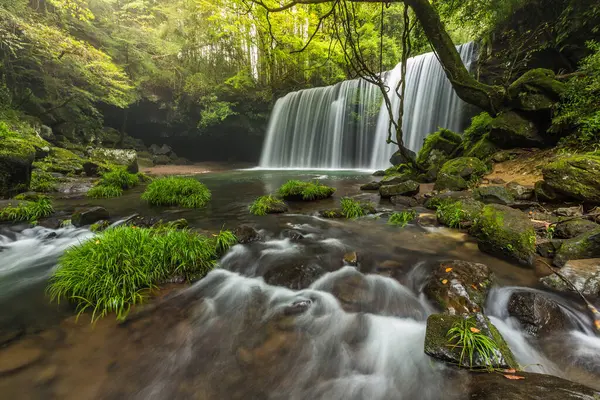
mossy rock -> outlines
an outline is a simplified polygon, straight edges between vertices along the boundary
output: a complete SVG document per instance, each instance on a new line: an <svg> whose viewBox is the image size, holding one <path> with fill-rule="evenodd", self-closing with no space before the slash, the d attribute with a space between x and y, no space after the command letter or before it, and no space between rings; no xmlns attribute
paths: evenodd
<svg viewBox="0 0 600 400"><path fill-rule="evenodd" d="M0 148L0 197L8 198L28 190L30 185L32 168L32 164L34 160L36 151L34 146L24 139L12 138L3 138Z"/></svg>
<svg viewBox="0 0 600 400"><path fill-rule="evenodd" d="M82 157L67 149L56 147L51 147L49 156L39 161L34 162L33 166L43 171L60 173L68 175L78 175L84 172L83 163L84 165L84 160Z"/></svg>
<svg viewBox="0 0 600 400"><path fill-rule="evenodd" d="M364 191L371 190L378 190L382 185L382 183L380 182L373 181L368 183L367 183L360 186L360 190L366 190Z"/></svg>
<svg viewBox="0 0 600 400"><path fill-rule="evenodd" d="M564 197L559 194L551 187L544 181L537 181L534 186L534 193L535 197L538 201L547 202L554 202L561 201Z"/></svg>
<svg viewBox="0 0 600 400"><path fill-rule="evenodd" d="M409 180L404 182L396 184L390 185L384 185L379 188L379 193L382 198L388 198L399 195L406 196L413 196L419 192L420 184L412 180Z"/></svg>
<svg viewBox="0 0 600 400"><path fill-rule="evenodd" d="M489 140L501 148L505 149L509 149L517 147L546 147L545 139L539 133L537 127L533 123L514 111L502 112L492 120L489 136Z"/></svg>
<svg viewBox="0 0 600 400"><path fill-rule="evenodd" d="M473 157L460 157L446 162L442 167L437 177L435 185L435 190L466 190L470 185L477 184L487 172L487 166L480 160Z"/></svg>
<svg viewBox="0 0 600 400"><path fill-rule="evenodd" d="M554 237L566 239L574 238L582 234L600 229L600 225L594 222L588 220L580 219L573 220L569 220L564 222L560 222L555 225Z"/></svg>
<svg viewBox="0 0 600 400"><path fill-rule="evenodd" d="M404 154L399 150L396 151L391 157L389 161L393 165L405 164L414 162L416 155L414 152L406 148L404 148Z"/></svg>
<svg viewBox="0 0 600 400"><path fill-rule="evenodd" d="M543 175L546 185L556 191L570 198L596 204L600 203L600 157L591 155L583 155L570 157L560 159L546 166L543 170Z"/></svg>
<svg viewBox="0 0 600 400"><path fill-rule="evenodd" d="M424 202L424 207L435 210L442 204L448 202L452 202L465 199L472 199L472 195L470 193L463 191L446 191L429 198Z"/></svg>
<svg viewBox="0 0 600 400"><path fill-rule="evenodd" d="M549 275L540 279L540 282L545 286L556 291L575 294L582 294L594 298L600 298L600 259L595 258L591 259L580 259L568 261L565 265L560 268L560 273L570 284L565 283L565 281L555 274Z"/></svg>
<svg viewBox="0 0 600 400"><path fill-rule="evenodd" d="M424 346L425 353L430 356L439 360L456 366L473 369L504 368L511 368L518 369L518 365L508 345L502 336L488 318L481 313L477 313L466 316L460 315L438 314L433 314L428 317ZM461 357L462 348L459 346L454 346L449 341L448 332L455 324L459 323L466 318L471 318L475 323L475 327L494 341L497 347L493 352L492 362L491 365L487 365L479 353L475 353L472 365L468 356Z"/></svg>
<svg viewBox="0 0 600 400"><path fill-rule="evenodd" d="M561 267L569 260L576 260L600 257L600 229L595 229L571 239L565 240L556 253L554 260L554 264Z"/></svg>
<svg viewBox="0 0 600 400"><path fill-rule="evenodd" d="M433 173L435 175L445 162L453 156L460 148L462 137L458 134L446 129L442 129L437 132L431 134L426 137L422 148L417 155L416 162L420 168L427 171L434 170Z"/></svg>
<svg viewBox="0 0 600 400"><path fill-rule="evenodd" d="M71 221L74 226L79 227L93 224L99 221L104 220L108 220L110 216L108 212L105 208L101 207L93 207L85 209L78 210L71 216Z"/></svg>
<svg viewBox="0 0 600 400"><path fill-rule="evenodd" d="M549 100L558 101L567 88L565 84L555 79L555 74L552 70L539 68L528 71L509 86L508 91L509 96L516 99L524 93L534 93L545 95Z"/></svg>
<svg viewBox="0 0 600 400"><path fill-rule="evenodd" d="M480 250L491 254L520 264L526 266L533 266L536 249L536 240L535 231L532 223L524 212L501 205L493 204L485 206L476 221L471 232L477 239Z"/></svg>
<svg viewBox="0 0 600 400"><path fill-rule="evenodd" d="M481 213L484 206L484 204L476 200L469 198L465 198L454 202L446 200L444 204L438 208L436 213L437 221L441 224L453 228L462 228L473 224Z"/></svg>
<svg viewBox="0 0 600 400"><path fill-rule="evenodd" d="M474 157L479 159L485 161L489 160L492 156L498 152L499 148L489 139L489 135L486 134L474 144L466 150L465 156L470 157Z"/></svg>
<svg viewBox="0 0 600 400"><path fill-rule="evenodd" d="M484 186L476 188L473 192L474 198L477 200L487 204L497 204L508 205L514 203L515 199L511 192L507 188L503 186L495 186Z"/></svg>

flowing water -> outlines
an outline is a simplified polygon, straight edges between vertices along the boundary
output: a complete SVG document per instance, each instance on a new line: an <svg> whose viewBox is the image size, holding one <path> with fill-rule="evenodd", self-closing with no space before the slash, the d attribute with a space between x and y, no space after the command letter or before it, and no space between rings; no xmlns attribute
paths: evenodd
<svg viewBox="0 0 600 400"><path fill-rule="evenodd" d="M308 89L292 92L277 100L271 115L260 161L260 168L335 168L378 169L387 168L395 146L386 143L390 119L378 87L360 79L354 79L331 86ZM461 132L468 116L467 106L456 95L439 62L432 52L408 59L403 124L405 146L416 152L422 147L424 138L441 127ZM389 94L396 121L398 117L399 97L393 93L401 77L401 64L385 74L386 85L390 88ZM469 70L474 57L474 43L469 43L458 47L461 58Z"/></svg>
<svg viewBox="0 0 600 400"><path fill-rule="evenodd" d="M233 247L220 261L220 267L192 286L172 286L163 291L163 300L134 311L128 322L117 326L109 317L92 326L85 316L76 324L70 308L50 306L43 295L43 285L63 249L93 235L85 229L5 228L0 235L1 280L6 296L0 298L2 314L0 334L18 328L20 337L0 351L0 368L5 354L23 355L22 347L39 349L43 355L29 367L9 375L0 375L0 392L3 398L96 399L467 399L470 375L430 359L423 351L427 316L436 311L422 293L423 281L441 259L459 259L484 263L495 272L497 285L490 294L485 311L504 336L519 362L529 371L544 372L598 387L600 372L600 340L589 331L591 322L576 300L551 295L572 322L573 329L542 340L527 334L508 313L508 299L516 290L540 293L534 271L508 264L478 251L476 245L463 234L441 228L411 224L402 229L386 225L385 215L352 221L320 219L315 210L335 206L335 199L309 204L291 204L290 214L261 217L249 216L246 207L255 196L271 192L289 178L318 179L339 189L335 197L356 193L359 185L371 179L369 175L346 172L239 171L201 176L214 195L209 208L202 210L157 209L140 204L138 192L128 192L125 197L101 202L116 218L136 212L173 219L184 217L197 229L210 230L250 223L258 229L263 240ZM73 199L59 204L66 210L79 206L97 204L97 200ZM351 267L342 260L348 251L357 251L359 263ZM43 326L35 321L46 318Z"/></svg>

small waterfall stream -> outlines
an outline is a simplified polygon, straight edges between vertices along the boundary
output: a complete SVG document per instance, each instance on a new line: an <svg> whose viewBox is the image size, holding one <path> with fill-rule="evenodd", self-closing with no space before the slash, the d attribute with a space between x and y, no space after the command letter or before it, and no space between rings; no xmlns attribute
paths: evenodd
<svg viewBox="0 0 600 400"><path fill-rule="evenodd" d="M330 86L307 89L289 93L277 101L271 114L259 166L263 168L364 169L380 169L389 167L389 158L397 147L386 143L389 124L389 115L378 88L362 79L354 79ZM417 151L421 148L425 137L441 127L457 131L463 128L467 116L465 106L455 93L434 53L428 53L408 59L406 95L404 110L404 142L409 149ZM457 47L463 61L469 69L474 58L475 46L472 42ZM387 84L392 94L401 76L401 63L385 74ZM389 95L396 118L399 104L399 96Z"/></svg>

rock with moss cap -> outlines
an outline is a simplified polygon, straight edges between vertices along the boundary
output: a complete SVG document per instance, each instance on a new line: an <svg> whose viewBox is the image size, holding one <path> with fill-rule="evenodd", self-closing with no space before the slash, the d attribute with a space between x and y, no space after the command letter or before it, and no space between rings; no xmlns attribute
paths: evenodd
<svg viewBox="0 0 600 400"><path fill-rule="evenodd" d="M516 147L545 147L546 145L544 138L539 133L537 128L533 123L514 111L502 112L492 120L489 136L489 140L501 148L508 149Z"/></svg>
<svg viewBox="0 0 600 400"><path fill-rule="evenodd" d="M561 267L569 260L574 260L594 258L600 257L600 228L582 234L574 238L566 240L563 243L556 253L554 260L554 264Z"/></svg>
<svg viewBox="0 0 600 400"><path fill-rule="evenodd" d="M554 237L559 238L566 239L570 239L586 233L600 229L600 225L594 222L588 220L580 219L575 219L573 220L569 220L562 222L558 222L555 226Z"/></svg>
<svg viewBox="0 0 600 400"><path fill-rule="evenodd" d="M497 204L508 205L514 203L515 199L513 195L503 186L483 186L476 188L473 192L474 198L484 203L489 204Z"/></svg>
<svg viewBox="0 0 600 400"><path fill-rule="evenodd" d="M485 206L476 221L471 232L477 239L480 250L505 259L527 266L533 266L536 249L536 239L534 227L527 215L522 212L503 205L492 204Z"/></svg>
<svg viewBox="0 0 600 400"><path fill-rule="evenodd" d="M534 195L537 201L546 202L556 202L560 201L565 197L558 193L544 181L537 181L534 186Z"/></svg>
<svg viewBox="0 0 600 400"><path fill-rule="evenodd" d="M419 152L416 159L416 163L422 169L427 171L434 179L437 173L444 163L454 155L458 150L462 141L462 137L458 134L446 129L442 129L425 137L423 148Z"/></svg>
<svg viewBox="0 0 600 400"><path fill-rule="evenodd" d="M412 180L409 180L404 182L396 184L388 185L384 185L379 188L379 193L382 198L388 198L399 195L406 196L413 196L419 192L420 184Z"/></svg>
<svg viewBox="0 0 600 400"><path fill-rule="evenodd" d="M479 216L485 204L470 198L466 198L455 201L444 201L437 207L436 216L439 223L446 226L454 228L463 228L471 226Z"/></svg>
<svg viewBox="0 0 600 400"><path fill-rule="evenodd" d="M523 74L519 79L512 83L508 89L508 94L514 99L518 98L524 93L533 93L542 94L552 101L556 101L560 100L561 95L565 92L566 88L565 84L555 79L555 73L549 69L538 68L536 69L532 69Z"/></svg>
<svg viewBox="0 0 600 400"><path fill-rule="evenodd" d="M580 155L571 157L563 158L547 165L543 170L544 183L555 191L564 195L570 198L596 204L600 203L600 157L591 155Z"/></svg>
<svg viewBox="0 0 600 400"><path fill-rule="evenodd" d="M518 365L509 347L500 333L487 317L480 313L465 316L461 315L437 314L433 314L428 317L425 337L424 348L426 354L441 361L445 362L461 367L473 369L504 368L510 368L517 369ZM461 354L463 349L461 346L452 346L457 342L450 342L449 339L448 331L468 317L473 323L475 328L492 340L497 345L492 351L490 359L486 361L477 351L474 355L472 362L466 352L461 358Z"/></svg>
<svg viewBox="0 0 600 400"><path fill-rule="evenodd" d="M461 157L446 162L442 167L437 177L435 185L435 190L463 190L468 189L469 185L478 183L487 171L486 165L479 159L472 157Z"/></svg>
<svg viewBox="0 0 600 400"><path fill-rule="evenodd" d="M465 156L470 157L474 157L479 159L485 161L489 160L492 156L498 152L499 148L489 138L489 134L486 134L471 146L468 147L466 151Z"/></svg>
<svg viewBox="0 0 600 400"><path fill-rule="evenodd" d="M35 148L28 141L16 138L0 138L2 141L0 148L0 197L9 198L19 193L26 192L29 188L31 177L32 166L35 156Z"/></svg>

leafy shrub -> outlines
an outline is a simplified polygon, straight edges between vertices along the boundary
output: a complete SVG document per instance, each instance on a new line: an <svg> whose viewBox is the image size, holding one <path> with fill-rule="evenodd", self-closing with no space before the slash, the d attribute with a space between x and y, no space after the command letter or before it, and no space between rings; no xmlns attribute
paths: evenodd
<svg viewBox="0 0 600 400"><path fill-rule="evenodd" d="M350 198L341 198L341 207L342 213L345 217L349 219L353 219L364 216L368 213L364 205L357 201Z"/></svg>
<svg viewBox="0 0 600 400"><path fill-rule="evenodd" d="M193 178L177 177L168 177L159 179L150 183L142 195L142 199L153 205L166 206L177 205L188 208L199 208L205 206L209 201L211 197L211 193L205 185Z"/></svg>
<svg viewBox="0 0 600 400"><path fill-rule="evenodd" d="M132 306L143 301L148 290L154 289L156 285L172 277L181 276L190 279L203 276L214 268L217 257L217 241L187 230L122 227L117 227L105 231L97 236L70 249L59 259L59 264L50 281L48 292L52 300L67 299L75 303L79 314L92 309L92 322L114 311L119 320L124 319Z"/></svg>
<svg viewBox="0 0 600 400"><path fill-rule="evenodd" d="M387 224L396 226L405 227L408 223L416 218L417 214L415 210L408 210L400 212L394 212L390 217Z"/></svg>
<svg viewBox="0 0 600 400"><path fill-rule="evenodd" d="M475 355L479 355L488 369L493 369L492 366L497 358L498 346L495 341L477 328L473 318L469 318L456 321L447 333L448 342L451 347L457 347L461 348L460 361L462 365L467 356L470 365L472 368Z"/></svg>
<svg viewBox="0 0 600 400"><path fill-rule="evenodd" d="M336 189L316 182L305 182L297 180L291 180L282 185L278 190L278 194L284 198L289 199L301 199L306 201L323 199L332 196Z"/></svg>
<svg viewBox="0 0 600 400"><path fill-rule="evenodd" d="M280 199L271 195L258 197L249 207L249 212L255 215L262 216L266 215L274 210L279 210L285 208L286 204Z"/></svg>
<svg viewBox="0 0 600 400"><path fill-rule="evenodd" d="M57 179L53 177L50 173L43 171L37 170L33 170L31 177L30 189L37 192L41 192L45 193L57 191Z"/></svg>
<svg viewBox="0 0 600 400"><path fill-rule="evenodd" d="M0 220L9 221L36 221L40 218L46 217L52 214L54 210L50 199L46 197L39 197L39 199L35 201L27 201L14 206L9 206L1 210L0 211Z"/></svg>

